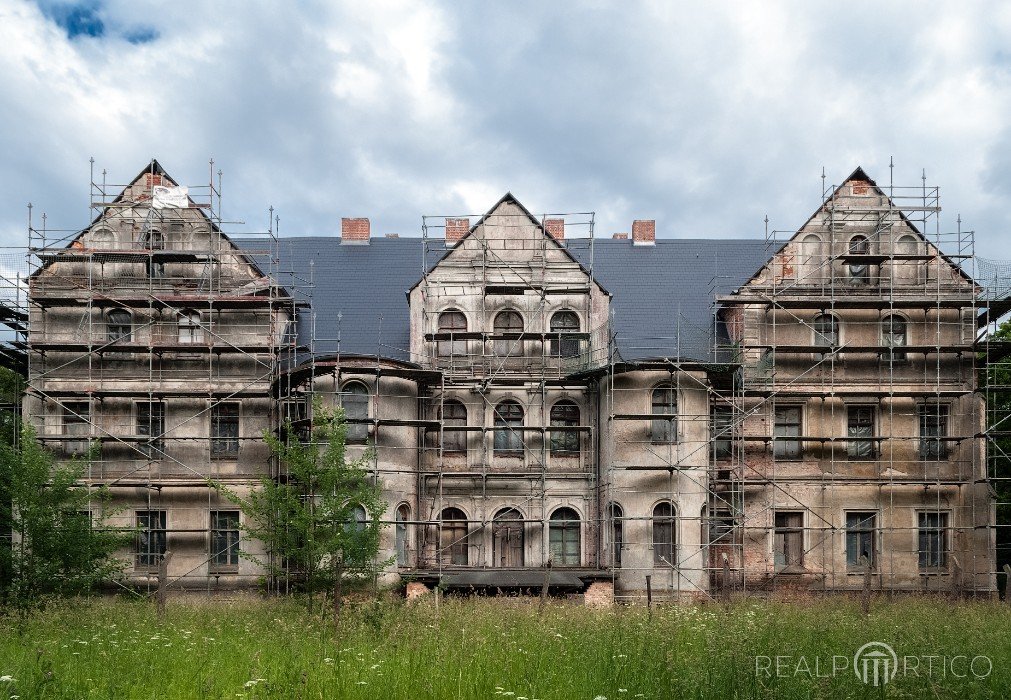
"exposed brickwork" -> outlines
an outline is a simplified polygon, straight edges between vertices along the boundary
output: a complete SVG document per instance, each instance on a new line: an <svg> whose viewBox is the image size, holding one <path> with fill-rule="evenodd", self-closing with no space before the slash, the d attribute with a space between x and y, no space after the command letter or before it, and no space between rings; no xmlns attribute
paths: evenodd
<svg viewBox="0 0 1011 700"><path fill-rule="evenodd" d="M612 582L598 581L590 585L584 595L584 604L586 607L599 608L611 608L614 604L614 590Z"/></svg>
<svg viewBox="0 0 1011 700"><path fill-rule="evenodd" d="M470 225L468 218L447 218L445 222L445 236L447 242L456 242L463 238L469 231Z"/></svg>
<svg viewBox="0 0 1011 700"><path fill-rule="evenodd" d="M864 181L852 181L852 191L853 195L864 195L868 194L869 190L869 184Z"/></svg>
<svg viewBox="0 0 1011 700"><path fill-rule="evenodd" d="M368 218L342 218L341 223L341 235L342 241L369 241L370 237L370 222Z"/></svg>
<svg viewBox="0 0 1011 700"><path fill-rule="evenodd" d="M564 219L546 219L544 222L544 229L550 236L556 240L564 240L565 236L565 223Z"/></svg>
<svg viewBox="0 0 1011 700"><path fill-rule="evenodd" d="M632 227L632 239L634 244L651 244L655 243L655 220L634 220Z"/></svg>

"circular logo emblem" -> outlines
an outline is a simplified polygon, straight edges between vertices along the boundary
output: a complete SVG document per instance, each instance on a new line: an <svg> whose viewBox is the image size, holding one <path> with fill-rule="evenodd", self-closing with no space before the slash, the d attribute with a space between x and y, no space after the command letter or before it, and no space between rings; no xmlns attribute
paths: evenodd
<svg viewBox="0 0 1011 700"><path fill-rule="evenodd" d="M896 676L898 669L898 658L894 650L887 644L875 641L863 645L856 652L853 659L853 668L856 675L863 683L875 686L883 686Z"/></svg>

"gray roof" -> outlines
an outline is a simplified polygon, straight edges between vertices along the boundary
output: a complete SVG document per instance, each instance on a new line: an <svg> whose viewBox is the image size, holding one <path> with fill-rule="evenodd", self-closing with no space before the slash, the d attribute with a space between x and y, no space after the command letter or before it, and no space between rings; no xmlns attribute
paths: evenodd
<svg viewBox="0 0 1011 700"><path fill-rule="evenodd" d="M745 282L770 258L773 251L761 240L658 239L654 246L633 246L629 240L594 239L568 239L565 247L612 296L613 330L621 360L667 357L712 360L714 296L728 294ZM295 237L280 240L279 279L298 300L312 300L312 314L303 313L299 321L299 338L305 345L314 336L313 350L317 355L336 353L375 355L401 360L409 359L409 311L406 291L447 252L441 245L429 245L427 260L423 260L424 244L421 238L375 238L365 245L345 245L337 237ZM241 247L262 246L262 242L235 241ZM265 270L271 266L259 260Z"/></svg>

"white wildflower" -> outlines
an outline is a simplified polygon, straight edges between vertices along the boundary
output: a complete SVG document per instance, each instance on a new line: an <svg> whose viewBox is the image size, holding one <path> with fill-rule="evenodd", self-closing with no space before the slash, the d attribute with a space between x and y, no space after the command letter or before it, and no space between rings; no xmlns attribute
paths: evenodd
<svg viewBox="0 0 1011 700"><path fill-rule="evenodd" d="M0 676L0 682L16 682L16 679L9 675L2 675L4 676Z"/></svg>

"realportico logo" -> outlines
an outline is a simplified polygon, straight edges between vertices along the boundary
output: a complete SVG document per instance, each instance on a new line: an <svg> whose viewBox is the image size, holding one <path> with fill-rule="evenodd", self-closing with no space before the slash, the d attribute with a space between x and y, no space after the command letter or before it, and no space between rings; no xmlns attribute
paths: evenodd
<svg viewBox="0 0 1011 700"><path fill-rule="evenodd" d="M898 656L894 649L884 642L872 641L859 647L853 657L834 655L828 658L784 655L771 656L759 655L755 657L755 672L757 677L774 678L805 677L812 678L831 678L851 670L862 683L877 687L884 686L898 676L942 679L948 676L955 678L981 680L987 678L993 671L992 661L988 656L946 655Z"/></svg>

